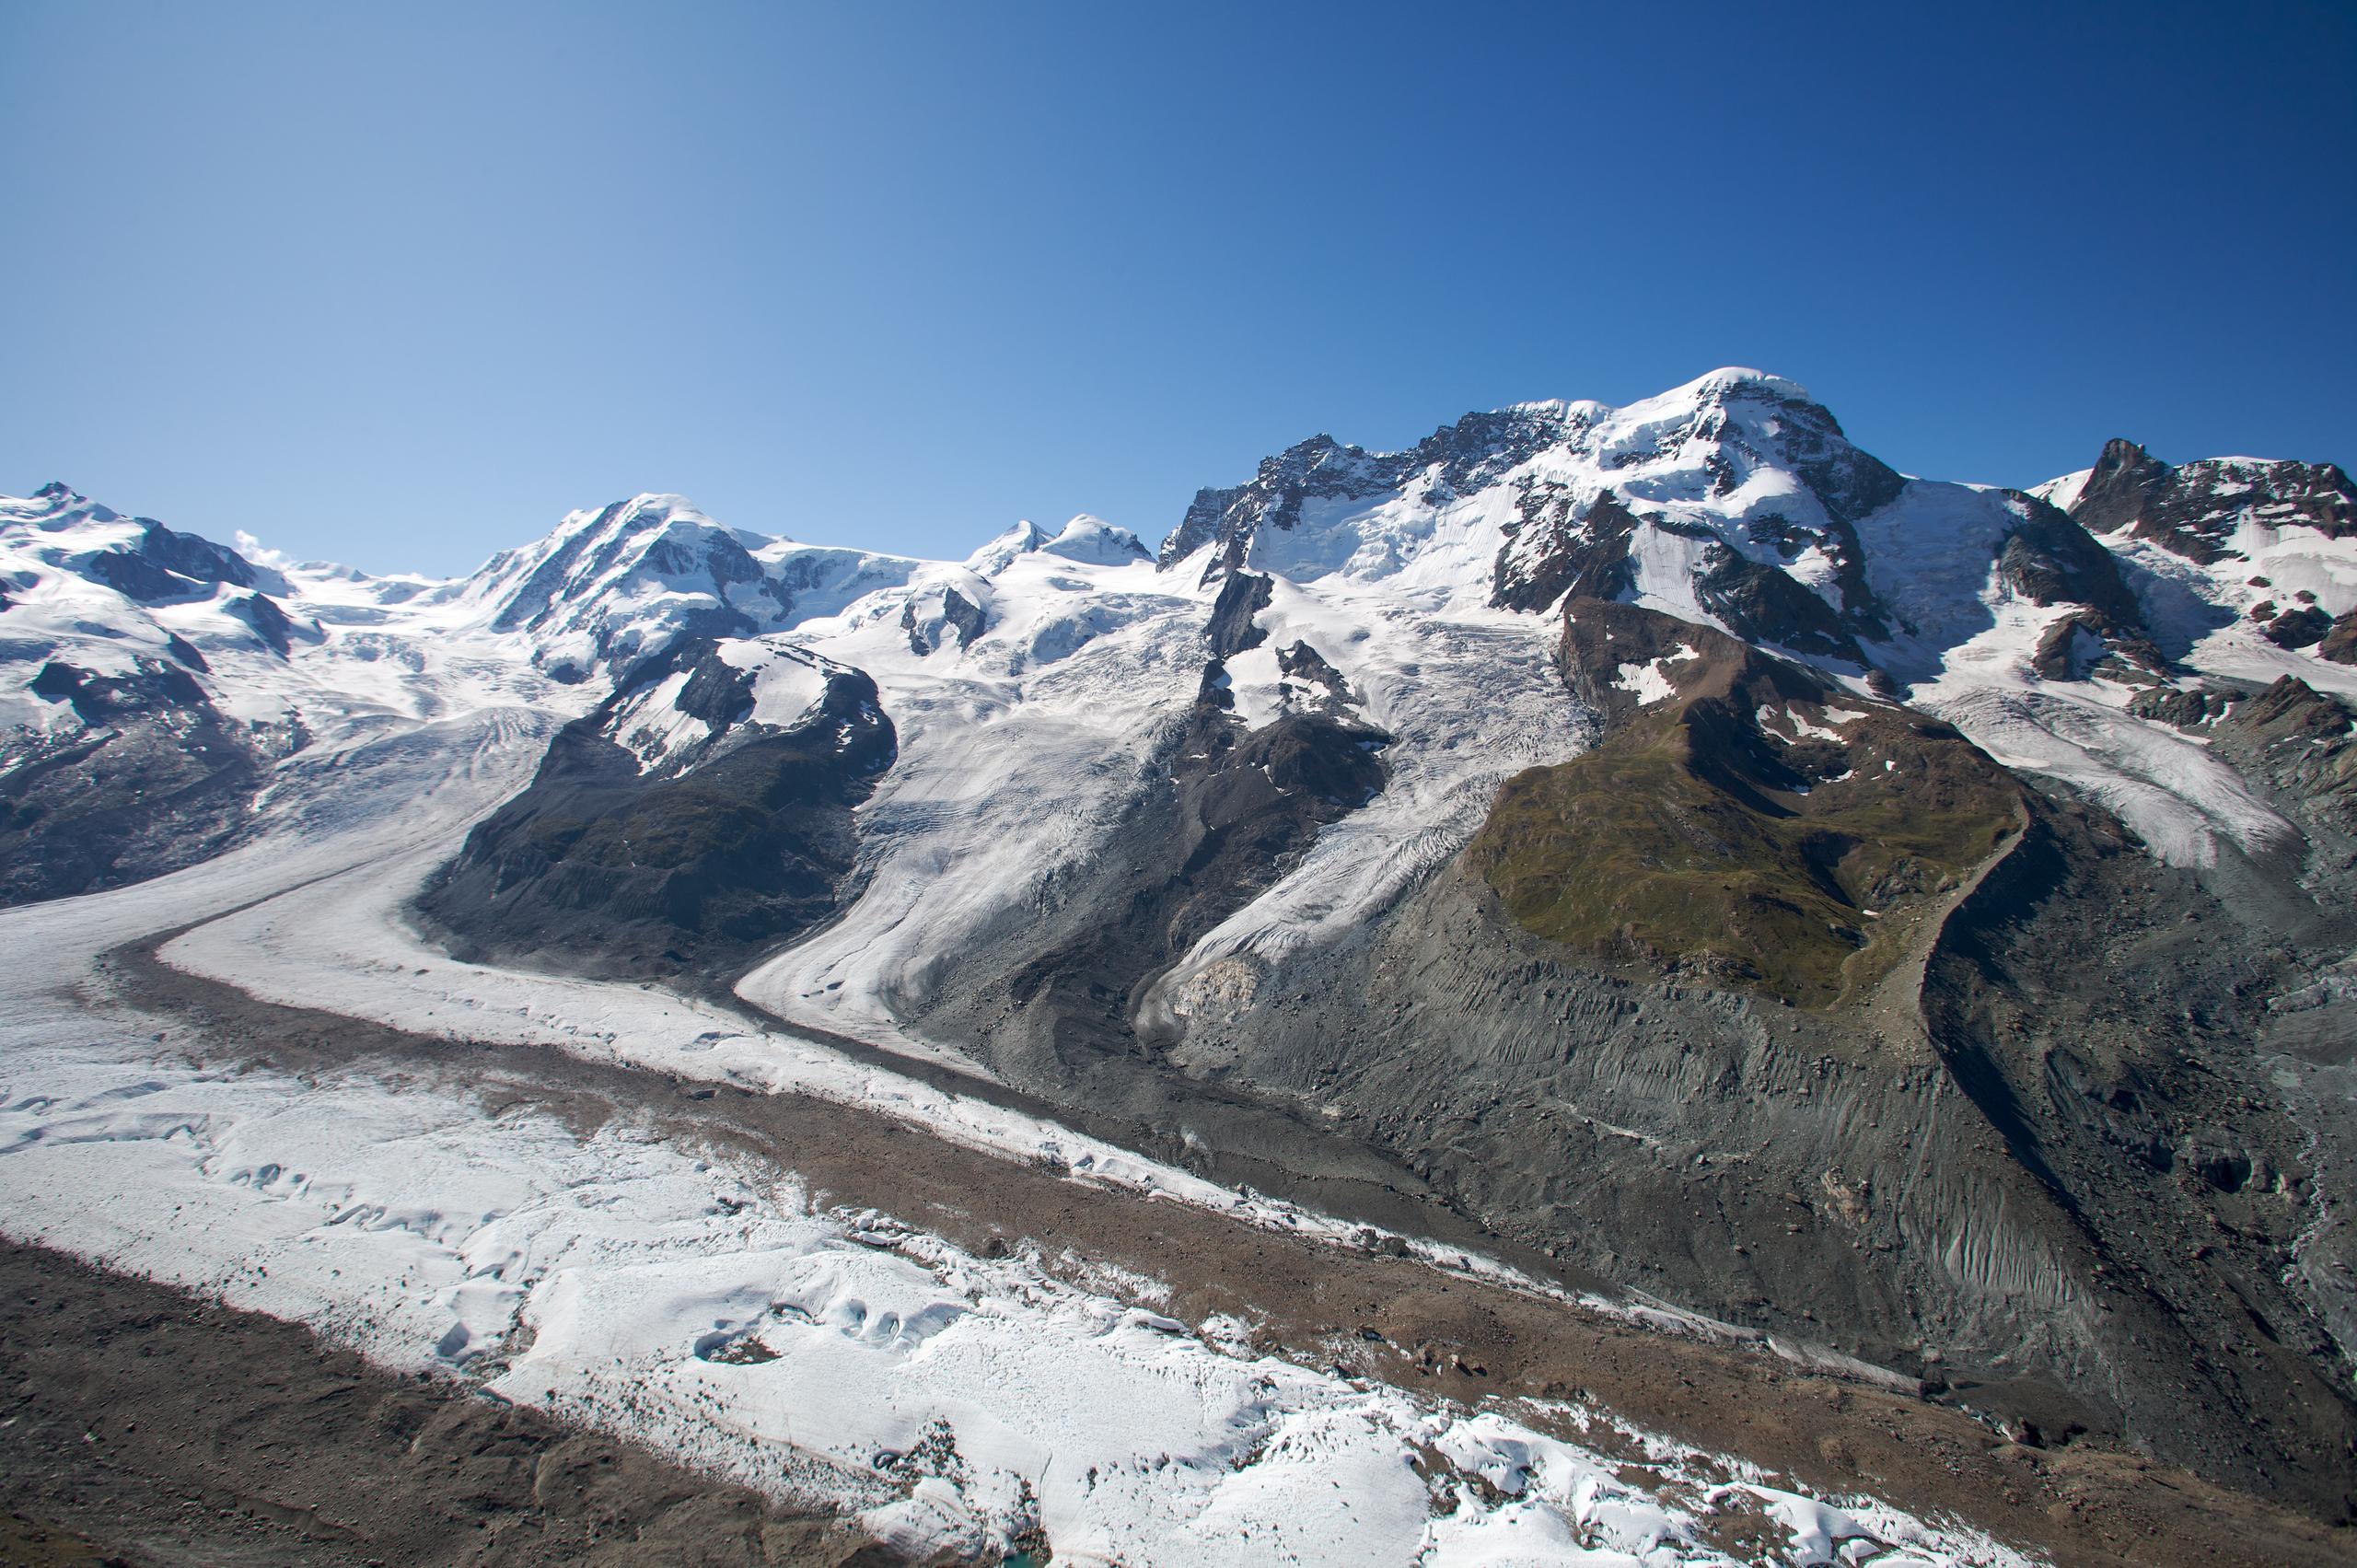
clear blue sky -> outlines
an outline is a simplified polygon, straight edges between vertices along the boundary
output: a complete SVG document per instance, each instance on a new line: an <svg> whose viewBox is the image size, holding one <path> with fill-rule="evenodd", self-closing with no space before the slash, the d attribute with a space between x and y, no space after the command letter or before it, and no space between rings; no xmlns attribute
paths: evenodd
<svg viewBox="0 0 2357 1568"><path fill-rule="evenodd" d="M1015 518L1095 511L1156 539L1201 485L1241 480L1262 455L1314 432L1396 447L1467 410L1550 395L1628 401L1724 364L1759 365L1806 382L1865 447L1911 472L2024 484L2083 465L2116 433L2177 459L2224 452L2357 459L2357 24L2348 5L1993 6L1086 5L235 6L9 2L0 7L0 492L59 478L121 508L380 569L460 571L579 507L643 489L682 491L726 522L815 540L957 555Z"/></svg>

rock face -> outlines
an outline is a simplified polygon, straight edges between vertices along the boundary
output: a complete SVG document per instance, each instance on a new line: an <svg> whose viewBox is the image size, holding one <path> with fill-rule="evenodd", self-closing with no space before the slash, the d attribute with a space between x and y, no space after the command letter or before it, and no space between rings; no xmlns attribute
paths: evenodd
<svg viewBox="0 0 2357 1568"><path fill-rule="evenodd" d="M2242 459L2220 459L2170 467L2126 439L2109 441L2071 509L2074 517L2090 530L2106 534L2125 531L2201 564L2212 564L2237 553L2236 534L2245 527L2312 528L2328 540L2346 538L2357 528L2357 492L2346 472L2332 463L2269 462Z"/></svg>
<svg viewBox="0 0 2357 1568"><path fill-rule="evenodd" d="M1285 531L1301 525L1304 506L1319 501L1364 499L1397 488L1411 475L1435 470L1439 482L1452 492L1477 490L1564 436L1571 405L1536 403L1473 416L1437 431L1409 452L1374 455L1320 434L1263 461L1254 480L1240 487L1200 490L1178 527L1165 540L1157 560L1166 569L1211 547L1206 577L1240 565L1255 535L1265 526Z"/></svg>
<svg viewBox="0 0 2357 1568"><path fill-rule="evenodd" d="M1852 524L1897 497L1906 482L1845 440L1835 419L1794 384L1752 372L1723 372L1650 403L1616 411L1596 403L1536 403L1465 418L1401 453L1374 454L1318 436L1265 461L1248 485L1202 491L1159 555L1165 570L1203 554L1205 578L1239 569L1257 549L1273 563L1332 555L1330 540L1283 535L1325 536L1332 515L1392 494L1431 507L1493 490L1512 497L1504 546L1494 562L1492 602L1501 608L1537 610L1570 592L1610 599L1633 584L1630 552L1641 530L1637 514L1692 542L1705 596L1764 633L1855 656L1852 633L1885 634ZM1699 503L1736 496L1766 470L1792 504L1744 505L1739 533L1721 530ZM1830 598L1776 569L1806 554L1830 575ZM1360 549L1390 541L1353 539Z"/></svg>
<svg viewBox="0 0 2357 1568"><path fill-rule="evenodd" d="M1204 635L1213 659L1221 661L1258 646L1266 640L1267 633L1254 624L1255 617L1270 604L1273 588L1271 577L1238 571L1228 575L1214 604Z"/></svg>
<svg viewBox="0 0 2357 1568"><path fill-rule="evenodd" d="M2331 622L2316 647L2318 656L2343 664L2357 664L2357 610L2344 613Z"/></svg>
<svg viewBox="0 0 2357 1568"><path fill-rule="evenodd" d="M2264 782L2274 795L2301 814L2318 817L2357 833L2357 714L2347 699L2319 692L2297 677L2286 675L2259 692L2225 705L2214 728L2215 745L2234 757L2246 775Z"/></svg>
<svg viewBox="0 0 2357 1568"><path fill-rule="evenodd" d="M205 860L239 842L250 825L250 805L284 738L255 734L216 711L187 668L145 658L122 675L85 671L58 659L44 664L28 689L71 709L86 728L20 747L0 772L0 903L29 902L134 883Z"/></svg>
<svg viewBox="0 0 2357 1568"><path fill-rule="evenodd" d="M531 785L470 832L459 854L424 894L421 907L455 935L462 953L556 959L604 973L664 974L728 967L831 914L854 857L851 813L894 756L895 734L868 677L840 667L726 657L731 649L700 638L679 644L633 669L605 703L559 733ZM771 720L761 716L783 685L794 695Z"/></svg>
<svg viewBox="0 0 2357 1568"><path fill-rule="evenodd" d="M2006 536L1996 563L2001 580L2036 606L2074 605L2083 607L2108 636L2131 637L2142 633L2142 610L2115 561L2074 519L2042 500L2024 496L2025 520Z"/></svg>

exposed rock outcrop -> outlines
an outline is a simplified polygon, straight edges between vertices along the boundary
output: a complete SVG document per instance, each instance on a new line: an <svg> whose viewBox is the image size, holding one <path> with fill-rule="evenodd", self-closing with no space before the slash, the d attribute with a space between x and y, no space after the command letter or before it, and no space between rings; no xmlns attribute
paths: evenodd
<svg viewBox="0 0 2357 1568"><path fill-rule="evenodd" d="M856 858L851 814L894 757L895 732L867 676L838 668L822 673L823 691L798 721L783 726L755 721L755 677L726 663L707 642L685 643L633 669L604 705L559 732L531 785L479 825L421 898L421 908L454 934L458 951L594 968L601 974L723 972L830 915ZM675 692L663 710L710 730L702 740L651 750L637 736L647 726L649 696Z"/></svg>
<svg viewBox="0 0 2357 1568"><path fill-rule="evenodd" d="M2233 553L2235 530L2247 520L2277 528L2294 523L2315 528L2328 538L2343 538L2357 528L2357 489L2339 465L2230 459L2202 460L2172 468L2129 440L2109 441L2070 510L2073 517L2091 531L2107 534L2124 530L2203 565L2218 563Z"/></svg>

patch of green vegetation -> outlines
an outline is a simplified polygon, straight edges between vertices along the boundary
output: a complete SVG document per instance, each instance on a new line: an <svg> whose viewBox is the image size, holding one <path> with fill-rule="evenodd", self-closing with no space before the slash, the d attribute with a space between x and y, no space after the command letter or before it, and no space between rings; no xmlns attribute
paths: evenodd
<svg viewBox="0 0 2357 1568"><path fill-rule="evenodd" d="M1639 717L1577 759L1509 779L1468 854L1516 923L1539 935L1601 957L1691 971L1702 981L1764 992L1803 1006L1826 1006L1869 985L1897 963L1906 944L1894 912L1951 889L2000 846L2020 823L2020 796L2011 779L1954 731L1887 708L1850 729L1846 766L1811 768L1825 781L1805 791L1782 772L1777 752L1736 703L1697 703ZM1719 739L1740 728L1741 745Z"/></svg>

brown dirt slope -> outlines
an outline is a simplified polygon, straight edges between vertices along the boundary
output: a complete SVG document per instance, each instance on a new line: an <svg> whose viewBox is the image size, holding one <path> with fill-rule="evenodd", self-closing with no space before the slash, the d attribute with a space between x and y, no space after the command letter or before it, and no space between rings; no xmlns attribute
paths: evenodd
<svg viewBox="0 0 2357 1568"><path fill-rule="evenodd" d="M282 1321L207 1303L164 1285L102 1272L49 1250L0 1241L0 1564L283 1565L464 1563L487 1568L595 1564L636 1568L867 1568L895 1561L830 1518L778 1513L745 1489L690 1474L611 1438L570 1430L538 1414L447 1385L401 1378Z"/></svg>

